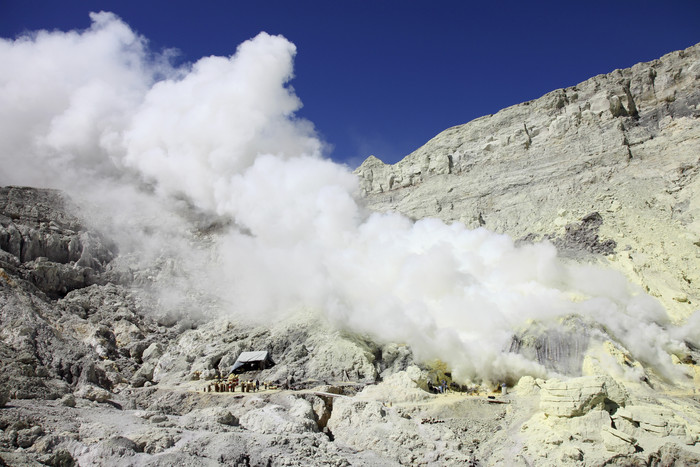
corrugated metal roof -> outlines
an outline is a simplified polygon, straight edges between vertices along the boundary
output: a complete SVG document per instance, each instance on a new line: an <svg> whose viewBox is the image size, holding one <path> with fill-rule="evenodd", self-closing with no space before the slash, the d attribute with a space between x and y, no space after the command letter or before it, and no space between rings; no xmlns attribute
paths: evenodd
<svg viewBox="0 0 700 467"><path fill-rule="evenodd" d="M263 361L267 360L268 356L268 351L249 351L247 352L242 352L237 359L236 362L246 363L248 362Z"/></svg>

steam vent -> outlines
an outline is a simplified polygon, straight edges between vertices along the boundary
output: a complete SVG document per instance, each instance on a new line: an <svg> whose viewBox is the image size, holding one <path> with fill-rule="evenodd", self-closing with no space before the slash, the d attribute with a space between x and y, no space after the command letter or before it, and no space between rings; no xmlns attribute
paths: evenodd
<svg viewBox="0 0 700 467"><path fill-rule="evenodd" d="M93 61L114 60L91 75L82 69L55 74L15 106L3 89L25 90L21 79L0 87L15 126L4 128L3 150L12 155L0 173L0 285L0 465L103 466L329 465L618 466L700 465L700 44L612 72L444 131L392 166L371 155L354 172L323 157L314 128L293 116L300 104L289 82L295 48L286 38L262 33L241 45L232 57L205 57L186 70L151 63L145 41L112 13L94 13L92 28L77 33L44 32L21 43L42 65L59 45L97 38L94 48L79 49Z"/></svg>

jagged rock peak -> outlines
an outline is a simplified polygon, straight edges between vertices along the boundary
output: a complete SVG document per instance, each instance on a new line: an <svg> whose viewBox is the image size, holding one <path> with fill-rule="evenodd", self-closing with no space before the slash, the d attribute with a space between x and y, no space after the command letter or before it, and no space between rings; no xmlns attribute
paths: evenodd
<svg viewBox="0 0 700 467"><path fill-rule="evenodd" d="M448 173L468 171L478 157L487 153L499 155L505 151L518 154L531 149L536 153L539 146L551 139L569 137L593 143L578 130L587 124L604 124L624 133L632 132L624 127L625 117L636 121L636 125L645 128L646 132L633 132L633 140L619 138L614 146L627 146L626 153L631 158L631 147L641 139L651 138L660 130L659 123L666 116L677 118L686 116L697 118L700 111L697 106L700 101L697 84L700 74L700 43L685 50L672 52L659 59L594 77L575 86L553 91L536 100L526 102L506 108L496 114L478 118L470 122L447 129L395 165L377 164L376 156L370 156L356 171L363 182L363 189L370 194L403 188L417 184L432 176ZM590 146L591 151L603 150L606 140ZM386 173L375 173L372 169L383 167Z"/></svg>

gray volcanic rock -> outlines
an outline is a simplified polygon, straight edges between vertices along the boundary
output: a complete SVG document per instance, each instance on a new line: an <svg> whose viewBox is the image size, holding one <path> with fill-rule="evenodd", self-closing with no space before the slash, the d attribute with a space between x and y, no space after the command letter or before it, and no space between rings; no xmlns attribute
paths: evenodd
<svg viewBox="0 0 700 467"><path fill-rule="evenodd" d="M391 357L395 347L391 345L383 347L360 337L332 330L320 323L314 314L294 316L277 322L260 325L241 324L225 319L215 320L185 331L162 352L153 358L147 360L145 351L143 368L149 365L150 375L145 375L139 370L134 377L142 377L160 384L172 385L195 378L210 380L220 374L227 375L236 358L242 351L255 350L266 350L274 357L275 366L250 376L255 379L283 384L290 377L294 379L296 387L300 387L343 382L351 382L361 385L375 383L383 369L386 374L404 369L413 362L410 350L401 361Z"/></svg>
<svg viewBox="0 0 700 467"><path fill-rule="evenodd" d="M281 382L293 376L297 388L344 380L343 390L326 385L323 392L343 393L376 381L380 374L399 371L412 363L411 350L394 344L382 347L360 337L332 331L312 314L293 316L272 326L187 318L162 309L147 289L134 287L143 281L135 279L152 273L132 267L129 256L119 257L104 236L88 228L74 213L78 210L58 191L29 188L0 187L0 371L0 461L10 465L33 465L39 462L51 465L170 465L181 463L196 465L219 465L223 463L268 464L280 458L286 465L308 465L312 457L317 465L347 465L350 454L341 454L322 431L331 414L332 401L309 392L247 397L202 393L211 379L220 374L226 375L240 350L269 349L277 362L274 368L246 377Z"/></svg>
<svg viewBox="0 0 700 467"><path fill-rule="evenodd" d="M128 290L121 286L109 283L109 266L116 253L113 246L100 234L86 228L74 213L78 210L58 191L29 188L0 187L0 310L0 366L4 375L0 388L14 399L56 399L74 392L79 397L103 401L114 397L110 392L139 368L141 352L161 335L164 340L169 333L160 331L155 321L148 317Z"/></svg>
<svg viewBox="0 0 700 467"><path fill-rule="evenodd" d="M599 238L599 230L603 223L603 218L598 212L594 212L582 218L580 223L573 223L565 226L565 232L563 236L554 239L554 243L558 250L565 255L575 255L576 252L584 251L592 254L607 255L613 254L617 245L615 240L609 239L602 241Z"/></svg>
<svg viewBox="0 0 700 467"><path fill-rule="evenodd" d="M97 282L99 274L114 257L114 247L100 235L86 229L71 212L75 210L59 191L51 190L40 190L22 187L0 187L0 249L4 253L0 258L0 267L25 279L50 296L55 297L62 296L71 291Z"/></svg>
<svg viewBox="0 0 700 467"><path fill-rule="evenodd" d="M370 156L356 171L370 208L380 211L396 210L413 218L433 217L508 234L517 239L551 239L565 254L576 257L608 255L611 264L660 299L675 319L685 318L700 304L698 257L700 253L700 123L700 44L653 61L595 77L574 86L552 92L536 100L519 104L446 130L393 166Z"/></svg>
<svg viewBox="0 0 700 467"><path fill-rule="evenodd" d="M539 323L532 323L525 329L513 336L508 351L522 354L532 361L536 361L548 369L560 374L571 376L580 376L582 365L592 334L605 334L596 328L593 323L587 322L578 317L570 317L559 324L546 326Z"/></svg>
<svg viewBox="0 0 700 467"><path fill-rule="evenodd" d="M52 262L64 264L73 262L82 267L89 267L101 270L114 256L113 246L106 242L100 235L86 229L80 220L70 213L76 209L63 196L60 192L53 190L41 190L24 187L0 187L0 207L2 227L0 231L0 248L14 255L23 263L43 257Z"/></svg>

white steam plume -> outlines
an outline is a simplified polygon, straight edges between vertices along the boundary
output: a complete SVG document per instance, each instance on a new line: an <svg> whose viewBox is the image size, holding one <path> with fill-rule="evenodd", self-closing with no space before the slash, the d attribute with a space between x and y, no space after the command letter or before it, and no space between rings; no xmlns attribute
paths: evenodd
<svg viewBox="0 0 700 467"><path fill-rule="evenodd" d="M93 13L91 28L81 32L43 32L0 43L0 150L0 183L59 187L79 198L89 195L107 211L124 249L143 249L150 258L168 245L192 273L182 278L222 298L227 313L242 317L271 318L301 307L315 309L336 326L368 334L379 340L408 343L420 359L440 358L452 366L456 379L501 379L526 374L543 375L543 368L519 355L503 352L515 330L532 319L547 320L571 314L586 315L603 324L640 359L671 372L668 351L683 345L665 331L666 315L660 305L614 273L561 263L549 243L517 247L509 237L428 218L414 223L399 214L367 214L357 200L357 181L349 169L322 158L323 146L311 123L294 116L302 103L287 84L292 77L295 46L282 37L263 33L239 46L233 57L205 57L190 66L174 67L167 54L151 54L146 41L113 14ZM203 211L234 219L236 227L216 238L213 254L191 252L182 225L171 213L183 200ZM147 229L148 235L133 235Z"/></svg>

